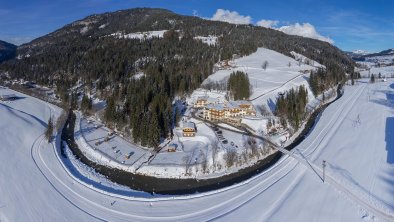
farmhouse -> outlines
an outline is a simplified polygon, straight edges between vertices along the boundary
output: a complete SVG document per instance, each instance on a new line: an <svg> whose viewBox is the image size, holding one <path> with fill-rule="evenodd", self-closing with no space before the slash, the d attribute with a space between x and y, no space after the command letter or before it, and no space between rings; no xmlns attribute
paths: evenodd
<svg viewBox="0 0 394 222"><path fill-rule="evenodd" d="M191 122L185 122L184 121L182 130L183 132L183 136L186 137L194 137L196 132L196 128L195 123Z"/></svg>

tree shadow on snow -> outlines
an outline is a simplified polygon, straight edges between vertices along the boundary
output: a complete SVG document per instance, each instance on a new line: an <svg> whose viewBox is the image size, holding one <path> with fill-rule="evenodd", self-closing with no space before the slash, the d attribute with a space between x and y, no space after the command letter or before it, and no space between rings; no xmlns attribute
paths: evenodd
<svg viewBox="0 0 394 222"><path fill-rule="evenodd" d="M276 108L276 106L272 99L270 98L267 102L267 104L272 113L274 113Z"/></svg>
<svg viewBox="0 0 394 222"><path fill-rule="evenodd" d="M388 192L389 192L391 197L391 201L386 201L385 203L389 206L392 211L394 211L394 171L386 171L381 173L383 174L378 177L383 181L388 184L387 189L389 189Z"/></svg>
<svg viewBox="0 0 394 222"><path fill-rule="evenodd" d="M387 163L392 164L394 164L394 117L389 117L386 119L385 136L386 145L387 155Z"/></svg>
<svg viewBox="0 0 394 222"><path fill-rule="evenodd" d="M44 127L46 128L47 127L47 123L40 119L35 116L32 115L23 111L9 106L5 104L0 103L0 105L1 105L14 112L18 112L28 116L35 120Z"/></svg>
<svg viewBox="0 0 394 222"><path fill-rule="evenodd" d="M390 91L380 91L386 94L386 99L372 99L371 101L377 104L383 105L394 109L394 92Z"/></svg>

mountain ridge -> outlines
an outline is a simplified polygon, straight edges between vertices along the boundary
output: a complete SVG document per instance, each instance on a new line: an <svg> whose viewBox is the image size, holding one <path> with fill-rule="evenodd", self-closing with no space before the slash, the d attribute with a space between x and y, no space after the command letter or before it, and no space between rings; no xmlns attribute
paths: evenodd
<svg viewBox="0 0 394 222"><path fill-rule="evenodd" d="M354 62L340 50L327 42L286 34L279 31L251 25L237 25L224 22L206 20L198 17L179 15L165 9L136 8L107 13L91 15L64 26L50 33L18 47L16 58L0 64L0 71L8 72L12 78L20 78L33 81L43 85L56 86L57 95L67 104L76 104L74 92L70 90L78 83L85 87L81 94L92 94L92 88L97 96L108 101L104 119L108 125L129 132L136 142L155 147L160 137L167 137L173 125L171 104L174 98L192 93L213 71L214 64L221 60L231 60L234 56L238 57L251 54L261 47L267 48L289 56L294 51L327 67L324 75L318 76L319 90L336 85L347 77L345 73L354 73ZM124 38L111 34L118 33L127 34L148 31L157 31L164 30L161 36L134 38ZM199 36L216 36L216 44L207 44L195 37ZM142 73L143 78L134 78Z"/></svg>

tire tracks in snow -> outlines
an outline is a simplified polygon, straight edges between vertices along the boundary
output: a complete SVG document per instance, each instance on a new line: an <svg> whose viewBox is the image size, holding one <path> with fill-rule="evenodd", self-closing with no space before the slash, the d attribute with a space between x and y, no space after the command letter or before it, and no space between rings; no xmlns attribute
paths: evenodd
<svg viewBox="0 0 394 222"><path fill-rule="evenodd" d="M96 216L92 214L91 214L78 206L72 201L66 197L63 193L59 191L53 183L52 183L41 169L37 163L36 159L34 157L33 152L36 148L39 142L38 147L40 147L43 140L44 133L43 133L34 141L31 147L31 157L34 163L39 171L43 176L45 179L57 193L70 203L70 204L78 209L84 213L96 219L103 221L105 221L105 220Z"/></svg>
<svg viewBox="0 0 394 222"><path fill-rule="evenodd" d="M326 172L326 181L330 184L336 189L342 192L352 200L360 205L364 208L378 216L386 220L390 221L394 221L394 215L392 211L391 206L386 203L378 198L373 196L366 190L358 185L359 186L348 186L342 182L340 182L341 180ZM302 150L305 152L309 151L306 156L316 160L318 155L323 147L327 145L329 139L334 135L336 130L342 125L346 117L351 111L355 103L361 96L367 86L363 86L351 97L346 101L336 113L338 113L338 118L332 118L329 123L325 127L306 149ZM292 151L292 156L300 162L304 164L307 168L311 168L314 170L318 170L322 175L322 169L318 166L312 162L308 162L307 158L303 159L296 155ZM310 152L309 149L318 139L319 141L318 145L313 148ZM325 129L327 132L323 134L323 138L319 139L319 137ZM351 180L348 184L353 185ZM353 99L350 105L348 102ZM334 124L332 122L335 120ZM345 114L342 112L345 111Z"/></svg>

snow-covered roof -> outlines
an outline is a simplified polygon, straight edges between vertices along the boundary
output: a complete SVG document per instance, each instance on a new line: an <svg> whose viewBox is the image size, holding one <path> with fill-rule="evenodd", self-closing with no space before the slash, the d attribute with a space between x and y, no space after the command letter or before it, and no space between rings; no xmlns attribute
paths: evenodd
<svg viewBox="0 0 394 222"><path fill-rule="evenodd" d="M248 105L252 105L252 103L248 101L244 100L239 100L235 101L231 101L228 103L234 106Z"/></svg>
<svg viewBox="0 0 394 222"><path fill-rule="evenodd" d="M190 128L195 129L195 123L193 122L183 122L183 128Z"/></svg>
<svg viewBox="0 0 394 222"><path fill-rule="evenodd" d="M208 100L209 98L209 96L198 96L197 98L197 102L199 100Z"/></svg>
<svg viewBox="0 0 394 222"><path fill-rule="evenodd" d="M209 104L205 107L208 109L223 110L227 109L226 108L223 104Z"/></svg>

